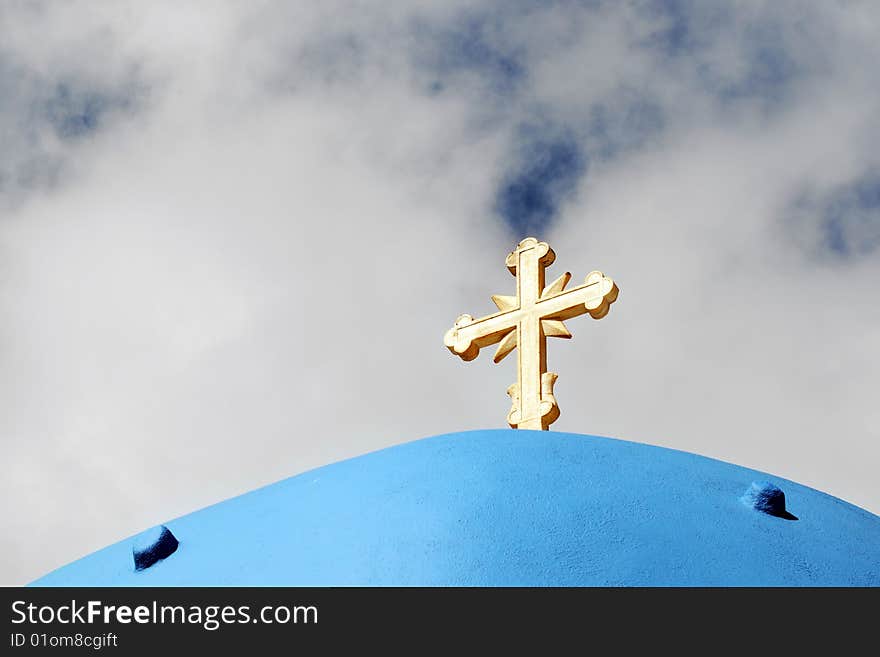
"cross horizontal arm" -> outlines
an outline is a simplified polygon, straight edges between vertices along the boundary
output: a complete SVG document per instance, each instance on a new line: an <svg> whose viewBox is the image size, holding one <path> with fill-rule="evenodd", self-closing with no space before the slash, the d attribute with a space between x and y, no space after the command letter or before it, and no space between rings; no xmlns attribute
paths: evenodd
<svg viewBox="0 0 880 657"><path fill-rule="evenodd" d="M613 280L596 271L589 273L584 284L567 291L540 299L535 305L534 310L541 319L551 319L566 320L587 313L596 319L601 319L608 311L608 307L617 299L618 289Z"/></svg>
<svg viewBox="0 0 880 657"><path fill-rule="evenodd" d="M461 315L443 339L447 347L465 360L471 360L478 355L479 349L498 342L523 319L529 318L566 320L588 312L597 320L607 314L609 305L617 298L617 287L611 279L595 271L588 275L585 283L568 291L556 294L540 299L530 307L501 312L475 320L469 315Z"/></svg>
<svg viewBox="0 0 880 657"><path fill-rule="evenodd" d="M498 342L508 333L516 328L520 310L515 310L498 313L476 320L470 315L461 315L456 321L454 326L444 335L444 343L452 352L457 354L465 361L473 360L479 354L479 349Z"/></svg>

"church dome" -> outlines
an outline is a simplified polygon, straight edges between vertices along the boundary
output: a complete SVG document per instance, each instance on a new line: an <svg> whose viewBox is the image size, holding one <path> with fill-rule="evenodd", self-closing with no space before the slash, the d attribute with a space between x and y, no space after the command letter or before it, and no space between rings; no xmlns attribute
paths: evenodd
<svg viewBox="0 0 880 657"><path fill-rule="evenodd" d="M513 586L880 586L880 518L842 500L782 478L686 452L595 436L520 430L479 430L425 438L318 468L170 521L152 532L118 542L33 581L33 586L324 585Z"/></svg>

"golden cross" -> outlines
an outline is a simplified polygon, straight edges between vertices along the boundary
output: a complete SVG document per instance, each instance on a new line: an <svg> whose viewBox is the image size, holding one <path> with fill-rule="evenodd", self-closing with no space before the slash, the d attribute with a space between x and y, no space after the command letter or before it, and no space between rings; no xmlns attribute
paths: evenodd
<svg viewBox="0 0 880 657"><path fill-rule="evenodd" d="M548 244L530 236L520 242L516 249L507 256L506 266L517 279L517 296L492 295L493 300L500 312L478 319L466 314L459 316L454 325L444 336L444 345L465 361L475 360L481 348L500 342L494 357L496 364L518 346L518 381L507 389L513 405L506 418L512 428L545 430L559 417L559 410L552 390L558 374L547 371L546 337L572 337L562 321L588 312L595 320L604 317L620 292L615 282L597 270L588 274L583 285L563 291L572 276L568 271L545 287L545 268L554 262L555 254Z"/></svg>

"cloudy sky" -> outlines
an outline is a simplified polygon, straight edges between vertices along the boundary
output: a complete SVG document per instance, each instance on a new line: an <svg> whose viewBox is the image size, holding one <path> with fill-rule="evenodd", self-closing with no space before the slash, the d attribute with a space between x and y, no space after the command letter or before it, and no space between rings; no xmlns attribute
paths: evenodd
<svg viewBox="0 0 880 657"><path fill-rule="evenodd" d="M853 1L411 2L4 2L0 11L0 438L3 457L0 583L19 584L149 526L325 463L438 433L504 426L516 359L493 365L489 353L466 364L444 349L442 335L460 313L492 313L491 295L515 292L503 259L521 238L534 234L554 246L558 258L547 277L600 269L619 282L621 297L604 320L570 320L574 340L551 342L550 368L558 373L559 431L601 435L687 450L791 478L880 514L880 67L880 5Z"/></svg>

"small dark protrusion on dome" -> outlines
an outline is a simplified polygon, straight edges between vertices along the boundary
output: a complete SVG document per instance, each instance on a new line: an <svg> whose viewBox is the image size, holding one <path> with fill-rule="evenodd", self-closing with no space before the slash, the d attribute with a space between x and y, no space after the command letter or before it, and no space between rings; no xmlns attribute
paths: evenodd
<svg viewBox="0 0 880 657"><path fill-rule="evenodd" d="M169 529L162 524L137 536L134 540L132 548L135 570L139 571L147 569L159 561L166 558L175 552L179 546L179 542Z"/></svg>
<svg viewBox="0 0 880 657"><path fill-rule="evenodd" d="M777 517L790 520L797 520L798 518L790 513L786 510L785 495L781 489L769 482L753 482L741 499L744 504L758 511Z"/></svg>

